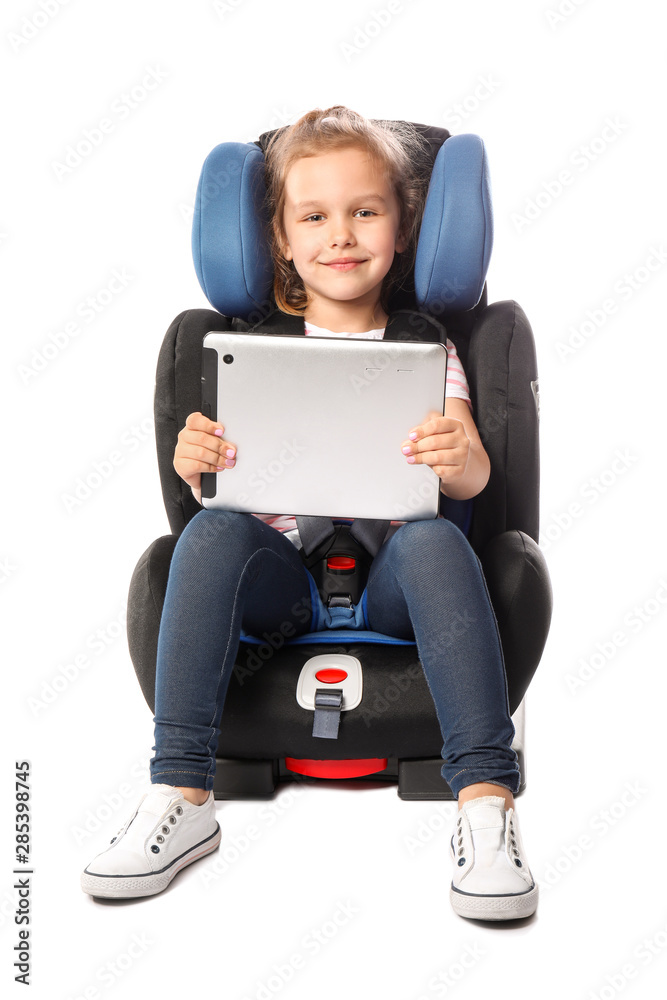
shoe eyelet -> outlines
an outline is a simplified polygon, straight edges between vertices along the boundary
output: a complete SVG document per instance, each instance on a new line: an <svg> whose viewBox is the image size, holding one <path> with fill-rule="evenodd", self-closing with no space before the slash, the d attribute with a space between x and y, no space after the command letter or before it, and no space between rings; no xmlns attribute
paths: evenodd
<svg viewBox="0 0 667 1000"><path fill-rule="evenodd" d="M176 824L177 820L176 819L173 815L170 815L168 819L169 819L169 823L173 824L172 825Z"/></svg>
<svg viewBox="0 0 667 1000"><path fill-rule="evenodd" d="M463 842L463 838L461 837L459 837L458 844L460 847Z"/></svg>
<svg viewBox="0 0 667 1000"><path fill-rule="evenodd" d="M522 862L517 858L515 858L514 861L515 865L520 868L522 867Z"/></svg>
<svg viewBox="0 0 667 1000"><path fill-rule="evenodd" d="M460 855L464 854L463 853L463 849L464 848L460 847L458 853Z"/></svg>
<svg viewBox="0 0 667 1000"><path fill-rule="evenodd" d="M162 835L158 834L156 838L157 842L160 844L164 843L164 839L165 839Z"/></svg>
<svg viewBox="0 0 667 1000"><path fill-rule="evenodd" d="M151 851L154 853L159 853L160 849L158 846L154 845L151 846Z"/></svg>
<svg viewBox="0 0 667 1000"><path fill-rule="evenodd" d="M166 835L170 832L170 828L168 826L164 826L161 828L161 832Z"/></svg>
<svg viewBox="0 0 667 1000"><path fill-rule="evenodd" d="M178 806L175 811L178 816L182 815L183 811L182 807Z"/></svg>
<svg viewBox="0 0 667 1000"><path fill-rule="evenodd" d="M465 857L461 857L458 861L458 866L461 867L464 865L465 865L466 861Z"/></svg>
<svg viewBox="0 0 667 1000"><path fill-rule="evenodd" d="M110 844L113 844L117 838L118 837L113 837L110 842Z"/></svg>

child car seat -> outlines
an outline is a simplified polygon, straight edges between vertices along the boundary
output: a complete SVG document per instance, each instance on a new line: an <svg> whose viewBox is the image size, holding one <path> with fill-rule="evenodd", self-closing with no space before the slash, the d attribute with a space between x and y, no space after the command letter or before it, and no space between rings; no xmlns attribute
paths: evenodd
<svg viewBox="0 0 667 1000"><path fill-rule="evenodd" d="M430 180L412 281L392 299L386 339L453 339L468 377L475 418L492 466L489 484L475 500L460 504L441 496L441 512L460 525L481 562L500 632L524 788L523 698L543 651L551 619L551 591L547 567L537 544L539 492L538 381L532 330L521 308L512 300L487 305L485 278L492 246L492 216L486 156L482 140L473 135L450 136L448 130L416 124L427 148L418 166ZM279 633L242 637L221 720L214 791L216 798L271 797L279 782L302 778L362 778L396 782L399 796L406 799L445 799L453 796L441 773L442 735L415 644L376 633L337 629L294 637ZM264 152L273 132L266 132L254 143L223 143L213 150L202 168L195 208L192 248L199 282L214 310L192 309L178 315L168 330L158 360L155 395L156 436L162 491L172 533L154 541L141 557L131 581L128 605L128 637L131 656L147 703L153 712L158 633L171 557L180 532L201 508L171 464L178 434L189 413L201 409L202 339L210 330L304 333L304 319L277 311L272 293L272 266L266 238ZM331 604L343 616L358 599L363 581L347 585L357 568L367 569L371 556L343 524L303 558ZM361 699L348 689L357 675L362 679Z"/></svg>

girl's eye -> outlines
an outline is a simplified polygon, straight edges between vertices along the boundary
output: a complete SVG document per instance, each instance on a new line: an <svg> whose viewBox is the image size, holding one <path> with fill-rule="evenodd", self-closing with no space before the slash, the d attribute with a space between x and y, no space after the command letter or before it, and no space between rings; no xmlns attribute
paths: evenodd
<svg viewBox="0 0 667 1000"><path fill-rule="evenodd" d="M370 217L376 214L373 210L358 210L354 214L355 216ZM318 221L324 218L323 214L318 213L314 213L306 217L305 221Z"/></svg>

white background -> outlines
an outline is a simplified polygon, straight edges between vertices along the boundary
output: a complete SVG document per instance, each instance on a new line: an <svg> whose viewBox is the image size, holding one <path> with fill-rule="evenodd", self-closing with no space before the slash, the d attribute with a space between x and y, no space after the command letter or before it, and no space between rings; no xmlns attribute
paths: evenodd
<svg viewBox="0 0 667 1000"><path fill-rule="evenodd" d="M33 772L33 998L218 995L228 998L377 996L391 1000L484 995L555 998L657 997L667 974L664 837L664 626L667 574L664 528L664 332L660 314L667 232L663 198L664 47L657 6L647 0L455 3L432 0L321 3L230 0L220 2L7 0L1 14L3 119L0 266L4 298L2 570L4 717L0 770L5 801L12 801L14 759L30 758ZM219 803L223 850L255 825L260 838L206 886L206 860L185 871L162 897L116 905L95 903L79 889L79 872L115 831L145 781L153 724L135 678L122 627L128 582L139 555L168 526L161 499L151 424L154 371L159 347L171 319L184 308L206 306L190 257L190 219L201 162L220 140L248 141L314 107L341 103L371 117L398 118L480 133L489 149L497 236L488 277L489 299L516 298L535 329L542 394L542 526L556 600L550 640L528 698L528 787L518 805L531 866L543 889L537 918L517 926L476 925L450 911L448 838L454 804L402 802L392 785L363 791L317 785L265 802ZM13 979L12 813L6 810L0 845L0 958L2 981ZM105 118L111 125L99 145L59 177L56 165ZM114 452L118 463L101 485L75 506L65 499ZM104 292L116 271L126 283L108 303ZM316 951L311 933L338 928ZM303 968L279 979L295 955ZM100 312L84 312L90 295Z"/></svg>

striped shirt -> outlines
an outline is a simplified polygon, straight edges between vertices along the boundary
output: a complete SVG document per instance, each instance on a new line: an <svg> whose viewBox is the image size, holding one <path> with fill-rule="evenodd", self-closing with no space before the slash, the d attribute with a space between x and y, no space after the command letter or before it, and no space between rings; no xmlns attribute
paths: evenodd
<svg viewBox="0 0 667 1000"><path fill-rule="evenodd" d="M446 345L448 356L445 396L464 399L472 409L467 379L455 347L451 341L447 338ZM383 339L385 328L359 333L337 333L316 326L306 321L305 326L305 335L337 337L343 337L353 339ZM283 533L296 529L296 521L294 515L278 514L253 514ZM391 522L397 525L404 522Z"/></svg>

